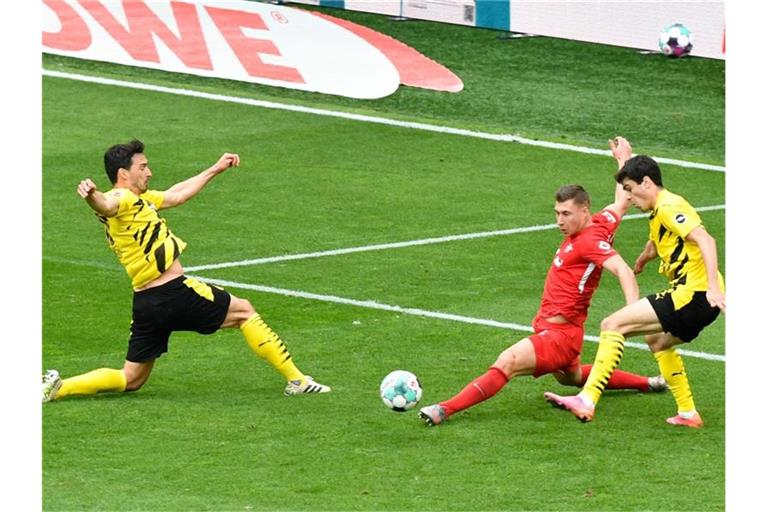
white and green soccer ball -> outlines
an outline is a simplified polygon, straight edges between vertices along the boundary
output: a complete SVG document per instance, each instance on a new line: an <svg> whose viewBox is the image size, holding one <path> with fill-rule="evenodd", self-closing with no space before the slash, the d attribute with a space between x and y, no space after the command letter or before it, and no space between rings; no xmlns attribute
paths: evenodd
<svg viewBox="0 0 768 512"><path fill-rule="evenodd" d="M392 410L398 412L404 412L414 407L420 401L422 394L422 388L418 378L413 373L403 370L395 370L388 374L382 381L380 385L380 396L385 405Z"/></svg>
<svg viewBox="0 0 768 512"><path fill-rule="evenodd" d="M687 27L680 23L674 23L663 28L659 37L659 47L663 54L670 57L677 58L686 56L691 52L693 45L693 33Z"/></svg>

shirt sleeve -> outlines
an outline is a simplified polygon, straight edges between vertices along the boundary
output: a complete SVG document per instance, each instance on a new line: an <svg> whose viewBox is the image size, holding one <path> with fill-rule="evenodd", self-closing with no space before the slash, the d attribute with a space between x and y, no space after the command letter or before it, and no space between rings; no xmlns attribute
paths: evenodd
<svg viewBox="0 0 768 512"><path fill-rule="evenodd" d="M113 189L104 194L118 200L118 210L116 216L123 214L135 202L137 198L133 193L126 189L117 188L119 189Z"/></svg>
<svg viewBox="0 0 768 512"><path fill-rule="evenodd" d="M605 233L606 236L610 241L621 223L621 217L611 210L606 208L592 216L592 223L600 226L600 230Z"/></svg>
<svg viewBox="0 0 768 512"><path fill-rule="evenodd" d="M146 200L154 205L156 209L160 209L164 201L164 194L162 191L154 190L149 190L141 195L142 199Z"/></svg>
<svg viewBox="0 0 768 512"><path fill-rule="evenodd" d="M591 231L588 236L583 239L581 246L581 251L583 258L601 267L607 259L617 254L611 242L613 231L609 231L610 225L604 229L596 229Z"/></svg>

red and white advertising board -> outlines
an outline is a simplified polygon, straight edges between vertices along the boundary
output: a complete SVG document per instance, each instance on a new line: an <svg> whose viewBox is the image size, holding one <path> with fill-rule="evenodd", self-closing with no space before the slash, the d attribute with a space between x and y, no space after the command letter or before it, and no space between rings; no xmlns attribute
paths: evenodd
<svg viewBox="0 0 768 512"><path fill-rule="evenodd" d="M48 53L196 75L229 79L364 99L380 98L393 93L401 83L454 92L462 89L461 80L445 68L398 41L361 26L327 16L288 7L247 1L187 0L43 0L43 51Z"/></svg>

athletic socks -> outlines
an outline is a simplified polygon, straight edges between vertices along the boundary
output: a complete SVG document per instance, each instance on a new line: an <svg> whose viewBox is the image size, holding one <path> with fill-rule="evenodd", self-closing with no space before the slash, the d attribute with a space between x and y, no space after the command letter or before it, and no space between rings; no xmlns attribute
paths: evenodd
<svg viewBox="0 0 768 512"><path fill-rule="evenodd" d="M668 385L670 391L673 395L677 404L678 411L684 418L687 415L692 416L696 411L692 393L682 359L673 347L653 354L658 364L661 373Z"/></svg>
<svg viewBox="0 0 768 512"><path fill-rule="evenodd" d="M248 344L257 356L265 360L271 365L288 381L303 381L305 376L295 365L292 360L291 355L283 342L275 332L270 329L257 313L247 320L240 328Z"/></svg>
<svg viewBox="0 0 768 512"><path fill-rule="evenodd" d="M619 365L623 356L624 350L624 336L618 332L608 331L602 331L600 335L599 345L595 361L585 385L579 395L586 403L594 405L599 401L602 393L606 388L614 372Z"/></svg>
<svg viewBox="0 0 768 512"><path fill-rule="evenodd" d="M648 377L616 369L612 374L606 386L606 389L632 389L644 392L649 392ZM582 379L578 387L584 386L590 374L593 365L586 364L581 366Z"/></svg>
<svg viewBox="0 0 768 512"><path fill-rule="evenodd" d="M104 392L122 392L126 390L127 380L122 370L115 369L101 368L87 373L62 380L61 386L59 390L56 394L56 400L71 395L89 395Z"/></svg>
<svg viewBox="0 0 768 512"><path fill-rule="evenodd" d="M493 396L501 390L509 380L505 374L498 368L494 367L490 367L486 373L478 377L471 382L461 391L456 395L448 400L440 403L444 409L447 417L460 411L475 405Z"/></svg>

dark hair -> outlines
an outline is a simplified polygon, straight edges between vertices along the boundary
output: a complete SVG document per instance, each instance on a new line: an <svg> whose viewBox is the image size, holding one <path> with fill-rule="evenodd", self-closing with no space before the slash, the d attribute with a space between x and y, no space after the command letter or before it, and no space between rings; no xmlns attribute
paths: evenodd
<svg viewBox="0 0 768 512"><path fill-rule="evenodd" d="M132 158L135 154L144 152L144 144L140 141L135 139L126 144L117 144L112 146L105 152L104 159L105 171L113 186L117 180L117 173L120 168L129 169L132 162Z"/></svg>
<svg viewBox="0 0 768 512"><path fill-rule="evenodd" d="M561 186L555 194L555 198L557 202L564 202L573 199L575 204L582 205L591 206L591 202L590 197L586 190L581 185L573 184Z"/></svg>
<svg viewBox="0 0 768 512"><path fill-rule="evenodd" d="M661 171L656 161L650 157L645 155L639 155L629 159L617 173L615 178L618 183L623 183L624 179L629 179L637 183L641 183L644 177L648 176L655 185L663 187Z"/></svg>

